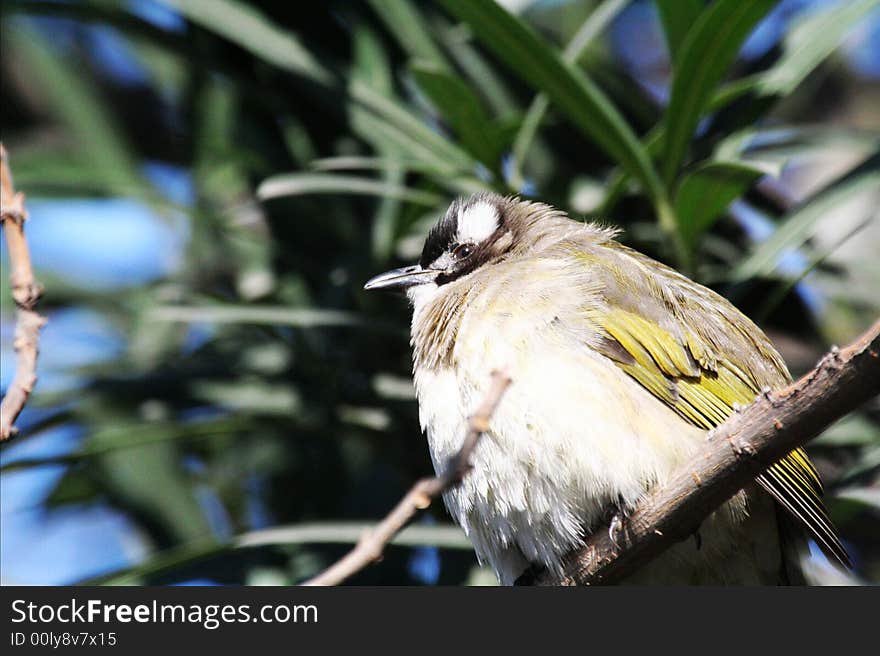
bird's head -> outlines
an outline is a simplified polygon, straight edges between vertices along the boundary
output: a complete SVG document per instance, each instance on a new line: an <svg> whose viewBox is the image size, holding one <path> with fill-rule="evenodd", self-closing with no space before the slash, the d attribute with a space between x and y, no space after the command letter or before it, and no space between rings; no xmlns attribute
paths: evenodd
<svg viewBox="0 0 880 656"><path fill-rule="evenodd" d="M454 201L443 216L428 234L418 263L386 272L371 278L365 285L366 290L389 290L406 292L412 297L422 292L436 289L521 251L529 250L538 246L543 232L535 228L540 220L549 229L553 219L570 221L549 206L491 193L479 193L467 198Z"/></svg>

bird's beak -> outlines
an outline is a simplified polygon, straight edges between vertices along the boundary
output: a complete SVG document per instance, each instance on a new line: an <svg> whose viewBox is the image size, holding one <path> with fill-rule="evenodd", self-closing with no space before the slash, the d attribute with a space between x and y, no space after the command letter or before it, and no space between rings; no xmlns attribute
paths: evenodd
<svg viewBox="0 0 880 656"><path fill-rule="evenodd" d="M387 271L368 280L364 286L364 290L404 291L410 287L421 284L432 282L442 271L437 269L423 269L419 264Z"/></svg>

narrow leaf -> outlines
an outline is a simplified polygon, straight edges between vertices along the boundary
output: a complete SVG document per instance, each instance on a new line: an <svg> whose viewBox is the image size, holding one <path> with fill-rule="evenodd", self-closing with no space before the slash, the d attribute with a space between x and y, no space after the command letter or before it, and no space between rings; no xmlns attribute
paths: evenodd
<svg viewBox="0 0 880 656"><path fill-rule="evenodd" d="M224 305L184 306L171 305L158 307L149 311L148 318L155 321L222 323L284 325L298 327L323 327L375 325L375 322L368 322L362 317L354 313L335 310L257 305Z"/></svg>
<svg viewBox="0 0 880 656"><path fill-rule="evenodd" d="M736 81L722 88L713 101L713 107L718 107L749 91L762 96L787 96L838 47L848 33L871 11L880 6L880 0L857 0L849 2L838 2L809 14L798 22L785 37L782 56L766 71Z"/></svg>
<svg viewBox="0 0 880 656"><path fill-rule="evenodd" d="M140 174L134 157L114 114L108 108L89 79L68 59L58 56L39 33L20 26L5 31L4 35L23 69L21 73L54 116L68 128L78 149L72 163L88 170L91 180L84 180L88 190L107 193L137 195L153 201L156 195ZM66 186L62 186L63 191L70 191Z"/></svg>
<svg viewBox="0 0 880 656"><path fill-rule="evenodd" d="M590 81L582 71L564 61L556 50L547 45L531 28L491 0L439 0L457 18L470 26L476 37L519 77L546 94L548 98L577 128L640 181L651 197L658 202L665 202L666 194L649 158L629 125L603 92Z"/></svg>
<svg viewBox="0 0 880 656"><path fill-rule="evenodd" d="M766 171L742 162L722 161L710 161L702 165L684 177L677 192L674 205L679 223L679 228L687 245L693 247L701 235L708 230L730 203L744 193Z"/></svg>
<svg viewBox="0 0 880 656"><path fill-rule="evenodd" d="M683 42L678 56L673 63L673 77L670 101L665 117L666 134L662 173L666 186L671 187L678 172L698 123L715 91L718 84L734 60L743 42L754 27L776 4L774 0L718 0L701 14Z"/></svg>
<svg viewBox="0 0 880 656"><path fill-rule="evenodd" d="M757 245L754 251L736 267L732 275L733 280L739 281L754 277L769 276L775 269L780 256L787 250L796 249L811 237L814 228L819 221L841 203L856 195L869 192L880 194L880 155L876 155L835 182L784 218L779 227L769 239Z"/></svg>
<svg viewBox="0 0 880 656"><path fill-rule="evenodd" d="M296 35L275 25L257 10L235 0L173 0L173 4L191 21L224 37L264 60L282 69L305 77L339 92L338 83L331 71L320 63L302 44ZM353 80L348 91L351 99L375 114L375 122L382 122L384 131L400 142L413 141L423 143L427 154L433 152L439 168L445 160L447 169L470 170L475 165L467 153L432 130L410 111L361 80ZM358 130L365 139L375 131ZM363 122L352 122L356 129L363 127Z"/></svg>
<svg viewBox="0 0 880 656"><path fill-rule="evenodd" d="M407 108L358 80L353 80L349 89L352 99L369 109L386 123L390 129L398 131L410 139L422 144L435 159L446 163L447 167L452 166L461 171L472 171L476 164L471 156L455 143L433 130Z"/></svg>
<svg viewBox="0 0 880 656"><path fill-rule="evenodd" d="M435 24L442 42L459 69L464 73L473 88L477 90L490 106L494 115L508 117L519 113L518 103L508 87L508 83L492 68L483 54L474 45L470 30L458 25L448 26L443 21Z"/></svg>
<svg viewBox="0 0 880 656"><path fill-rule="evenodd" d="M369 178L325 173L289 173L270 177L262 182L257 189L257 197L262 200L306 194L350 194L371 195L381 197L391 197L410 202L431 207L438 205L443 200L439 195Z"/></svg>
<svg viewBox="0 0 880 656"><path fill-rule="evenodd" d="M241 432L246 429L247 423L237 418L225 418L215 421L195 422L191 424L177 424L168 422L148 424L124 424L102 429L93 434L99 438L89 441L79 450L56 456L33 458L20 458L12 459L0 466L0 473L4 473L54 465L69 465L88 459L107 455L118 451L153 445L171 441L207 438L225 434Z"/></svg>
<svg viewBox="0 0 880 656"><path fill-rule="evenodd" d="M776 126L766 129L749 128L732 134L723 139L716 147L714 153L714 158L725 160L758 157L763 160L770 159L786 160L791 157L815 151L843 150L867 155L880 148L880 132L839 126L817 125L799 125L795 126Z"/></svg>
<svg viewBox="0 0 880 656"><path fill-rule="evenodd" d="M169 0L187 19L224 37L274 65L322 84L332 84L333 76L294 35L277 27L260 12L244 3L233 0Z"/></svg>
<svg viewBox="0 0 880 656"><path fill-rule="evenodd" d="M400 44L413 58L428 61L438 68L447 72L452 70L443 54L435 43L431 32L426 25L420 12L409 0L369 0L369 4Z"/></svg>
<svg viewBox="0 0 880 656"><path fill-rule="evenodd" d="M308 165L315 171L364 170L384 170L393 165L412 172L433 172L434 168L430 165L418 160L409 160L402 158L355 156L338 156L312 160Z"/></svg>
<svg viewBox="0 0 880 656"><path fill-rule="evenodd" d="M425 63L418 63L412 66L412 73L416 82L429 98L467 150L476 158L492 170L497 170L499 166L502 146L498 138L496 127L482 105L480 100L467 84L460 79L431 64Z"/></svg>
<svg viewBox="0 0 880 656"><path fill-rule="evenodd" d="M324 523L306 523L288 526L282 526L241 534L229 542L219 542L211 540L194 541L153 555L145 562L137 566L79 582L78 585L129 585L143 583L147 578L170 573L200 561L221 556L235 549L244 549L278 545L313 544L355 544L373 525L360 522L328 522ZM427 526L423 525L411 525L403 529L391 540L390 545L406 547L431 546L449 549L472 549L471 543L458 527L450 525Z"/></svg>
<svg viewBox="0 0 880 656"><path fill-rule="evenodd" d="M700 0L656 0L656 4L665 36L670 57L670 61L674 61L689 30L693 26L704 7L704 2Z"/></svg>
<svg viewBox="0 0 880 656"><path fill-rule="evenodd" d="M605 0L585 20L567 45L563 53L563 60L574 65L579 61L588 47L622 10L628 4L627 0ZM521 170L535 136L549 106L548 98L542 92L534 98L528 110L513 144L513 186L519 188L523 182Z"/></svg>

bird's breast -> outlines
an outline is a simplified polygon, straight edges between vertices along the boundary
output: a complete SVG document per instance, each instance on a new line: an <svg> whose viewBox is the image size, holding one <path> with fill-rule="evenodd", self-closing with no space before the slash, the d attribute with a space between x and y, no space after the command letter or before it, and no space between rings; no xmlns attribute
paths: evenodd
<svg viewBox="0 0 880 656"><path fill-rule="evenodd" d="M572 337L558 319L530 325L516 321L516 315L500 312L476 322L464 321L459 328L449 366L414 371L421 423L426 433L433 462L438 471L461 446L468 418L486 395L492 369L504 369L514 380L492 418L490 428L473 455L474 468L461 486L446 495L447 505L458 522L467 530L480 554L495 564L512 544L531 562L552 562L579 542L585 529L603 518L612 505L633 503L654 482L661 479L697 445L704 432L689 425L603 357Z"/></svg>

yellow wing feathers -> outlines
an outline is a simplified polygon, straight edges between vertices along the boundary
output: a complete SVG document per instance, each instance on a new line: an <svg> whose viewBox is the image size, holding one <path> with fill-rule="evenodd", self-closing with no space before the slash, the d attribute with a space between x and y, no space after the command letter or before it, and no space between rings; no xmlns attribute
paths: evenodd
<svg viewBox="0 0 880 656"><path fill-rule="evenodd" d="M589 262L592 275L605 279L605 303L592 303L584 312L601 337L600 350L639 383L690 423L708 430L725 421L737 406L747 406L764 387L779 387L791 380L783 361L760 330L722 297L665 267L638 272L647 257L624 247L610 248L612 256L607 259L592 253L583 259ZM822 487L818 474L801 448L790 453L760 476L757 481L781 505L803 524L826 554L847 566L851 563L821 500ZM623 289L620 281L645 279L646 274L650 282L642 289Z"/></svg>

